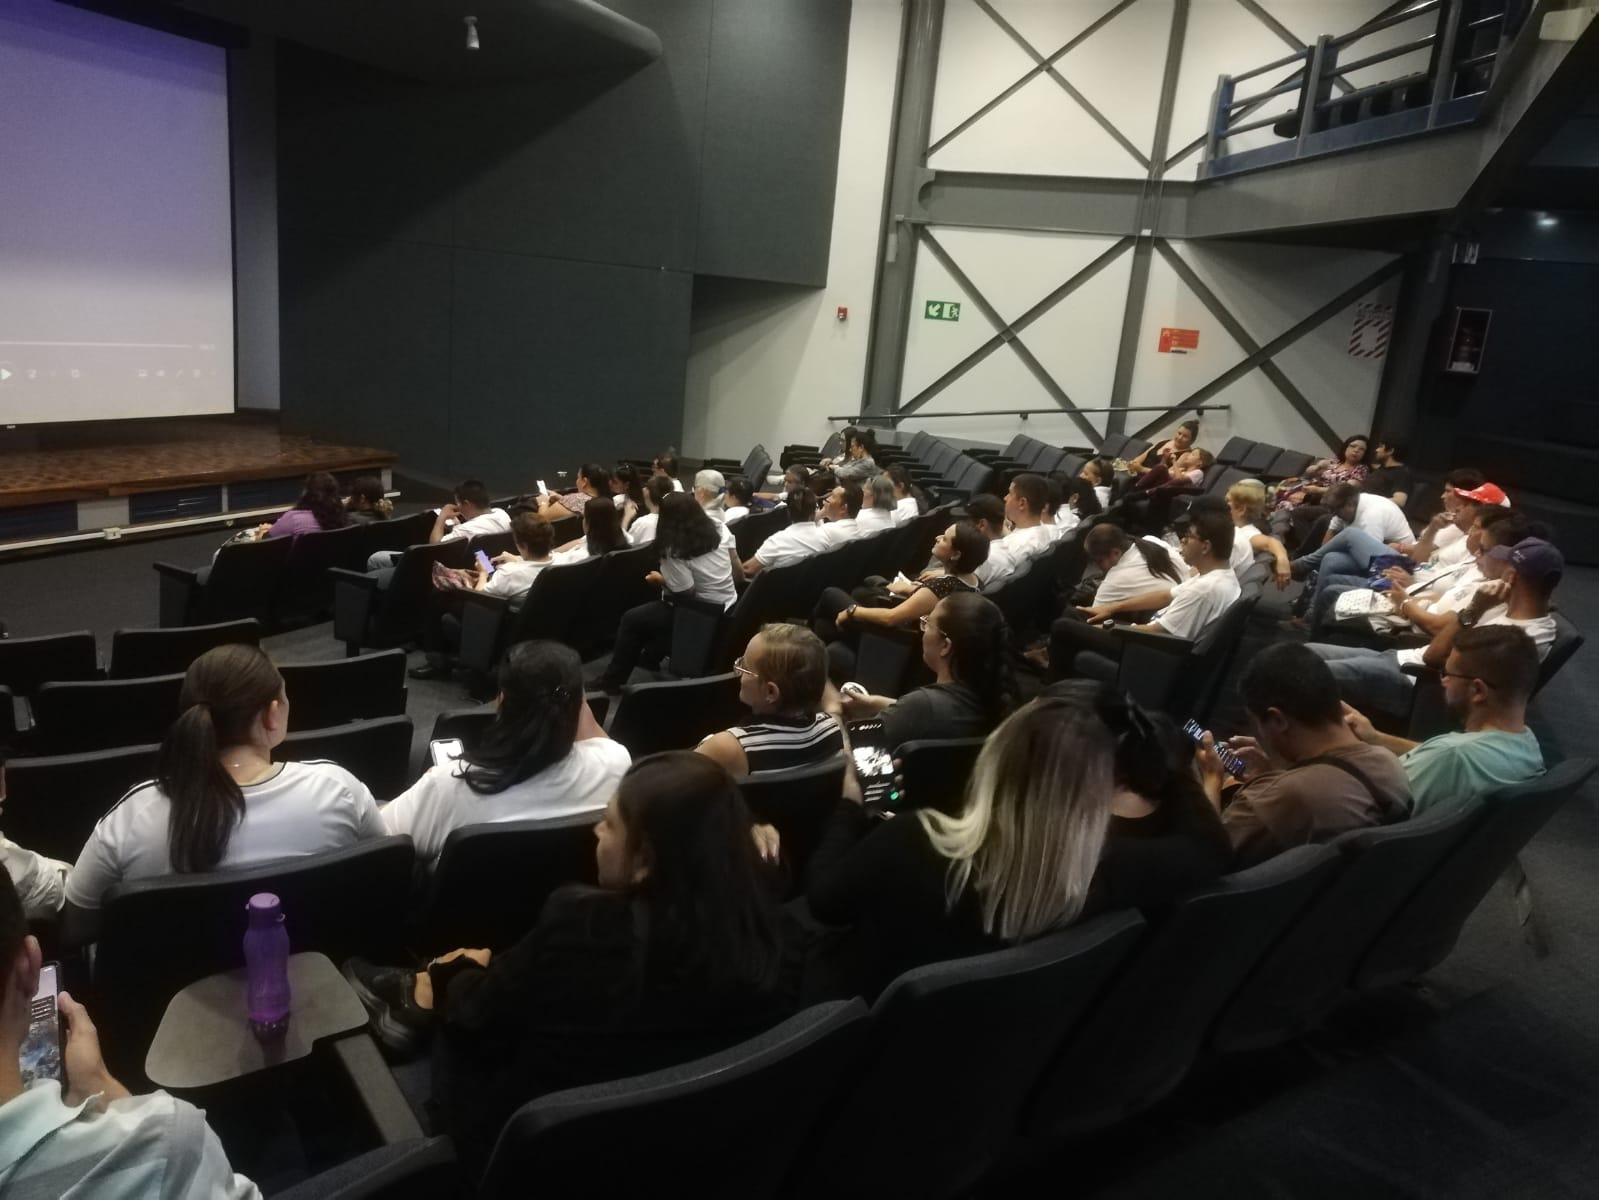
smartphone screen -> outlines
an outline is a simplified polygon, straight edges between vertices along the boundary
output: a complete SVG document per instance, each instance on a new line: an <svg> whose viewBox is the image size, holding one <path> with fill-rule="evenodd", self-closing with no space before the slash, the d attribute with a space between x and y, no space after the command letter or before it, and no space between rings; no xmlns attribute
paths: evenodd
<svg viewBox="0 0 1599 1200"><path fill-rule="evenodd" d="M463 752L463 742L457 738L437 740L430 742L430 749L431 759L434 765L447 766L459 759Z"/></svg>
<svg viewBox="0 0 1599 1200"><path fill-rule="evenodd" d="M1218 741L1214 744L1216 753L1224 769L1236 778L1242 778L1246 769L1244 761L1222 742ZM1198 745L1201 741L1205 731L1194 719L1189 719L1183 726L1183 732Z"/></svg>
<svg viewBox="0 0 1599 1200"><path fill-rule="evenodd" d="M479 566L487 575L492 576L496 569L486 553L481 549L475 552L476 560Z"/></svg>
<svg viewBox="0 0 1599 1200"><path fill-rule="evenodd" d="M881 720L854 722L849 725L849 735L854 765L862 788L864 801L868 804L891 806L899 799L899 790L895 783L896 774L891 749L883 745L884 728Z"/></svg>
<svg viewBox="0 0 1599 1200"><path fill-rule="evenodd" d="M540 479L536 481L537 490L536 494L541 495L548 494L548 489L544 480Z"/></svg>
<svg viewBox="0 0 1599 1200"><path fill-rule="evenodd" d="M42 964L38 988L31 1005L29 1029L21 1047L19 1061L23 1085L27 1086L36 1079L44 1078L63 1079L62 1038L57 999L59 988L59 965L52 962Z"/></svg>

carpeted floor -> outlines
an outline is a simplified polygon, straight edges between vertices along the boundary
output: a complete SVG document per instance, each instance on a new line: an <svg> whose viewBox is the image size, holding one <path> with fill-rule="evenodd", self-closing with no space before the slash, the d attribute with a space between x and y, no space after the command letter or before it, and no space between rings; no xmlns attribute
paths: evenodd
<svg viewBox="0 0 1599 1200"><path fill-rule="evenodd" d="M1120 1129L1055 1155L1045 1165L990 1190L992 1195L1083 1194L1116 1199L1165 1196L1574 1197L1599 1194L1599 913L1599 890L1593 887L1599 842L1599 814L1593 787L1535 838L1523 857L1547 954L1534 953L1505 889L1492 892L1469 923L1454 955L1421 986L1399 997L1343 1013L1332 1028L1307 1043L1262 1056L1230 1057L1197 1074L1168 1104ZM201 563L223 538L218 532L115 546L0 565L0 615L15 636L93 628L105 649L112 629L157 623L155 560ZM1533 721L1551 759L1592 751L1599 692L1599 653L1590 648L1578 654L1537 701ZM462 684L412 681L408 709L417 727L417 769L436 713L471 703ZM1599 570L1577 569L1563 583L1557 598L1578 627L1599 629ZM275 635L265 644L281 662L331 658L343 653L324 625ZM1240 661L1265 640L1251 640Z"/></svg>

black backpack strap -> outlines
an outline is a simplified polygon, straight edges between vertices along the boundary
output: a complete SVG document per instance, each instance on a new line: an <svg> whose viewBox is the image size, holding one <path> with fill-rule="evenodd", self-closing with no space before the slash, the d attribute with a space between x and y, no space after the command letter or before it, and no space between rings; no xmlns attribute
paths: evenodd
<svg viewBox="0 0 1599 1200"><path fill-rule="evenodd" d="M1337 756L1329 755L1321 755L1300 762L1295 766L1300 768L1318 764L1331 766L1344 772L1356 780L1368 793L1372 800L1383 806L1384 793L1378 789L1367 774L1359 768Z"/></svg>

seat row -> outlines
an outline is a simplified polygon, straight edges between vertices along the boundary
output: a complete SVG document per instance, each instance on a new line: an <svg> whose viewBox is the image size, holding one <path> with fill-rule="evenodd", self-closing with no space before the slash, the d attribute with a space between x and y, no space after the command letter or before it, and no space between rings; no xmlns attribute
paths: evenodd
<svg viewBox="0 0 1599 1200"><path fill-rule="evenodd" d="M1160 913L1111 912L1011 949L913 969L891 984L869 1009L861 999L821 1004L730 1050L657 1073L543 1096L520 1109L503 1129L479 1194L521 1196L532 1178L555 1194L593 1194L594 1162L607 1161L603 1185L615 1195L648 1188L668 1170L703 1196L959 1195L1022 1150L1033 1152L1122 1122L1169 1096L1202 1058L1283 1043L1314 1027L1344 998L1411 980L1447 958L1468 916L1529 839L1596 768L1591 760L1573 760L1478 804L1440 809L1403 824L1353 831L1326 845L1300 847L1208 886ZM266 889L283 896L298 949L383 956L406 938L393 916L409 867L406 839L386 839L337 854L238 873L127 884L108 897L94 985L119 999L106 1009L141 1049L169 996L191 980L237 962L237 910L250 892ZM414 1152L403 1145L370 1157L372 1164Z"/></svg>

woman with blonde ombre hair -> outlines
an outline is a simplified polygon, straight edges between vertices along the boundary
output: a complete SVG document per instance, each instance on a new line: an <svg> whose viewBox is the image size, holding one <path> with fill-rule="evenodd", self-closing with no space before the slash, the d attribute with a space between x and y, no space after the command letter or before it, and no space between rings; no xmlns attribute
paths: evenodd
<svg viewBox="0 0 1599 1200"><path fill-rule="evenodd" d="M1241 576L1251 567L1258 552L1272 556L1274 580L1279 589L1285 589L1292 578L1289 557L1281 541L1263 528L1269 528L1266 506L1266 490L1264 484L1255 479L1243 479L1231 485L1225 495L1226 508L1236 528L1230 565Z"/></svg>
<svg viewBox="0 0 1599 1200"><path fill-rule="evenodd" d="M828 952L819 972L831 993L875 996L898 975L916 966L986 952L1070 925L1092 909L1091 890L1109 826L1114 785L1114 739L1100 718L1085 706L1045 697L1018 709L993 732L979 755L958 813L922 809L878 824L862 837L868 819L856 805L843 806L811 860L807 898L812 915L826 924L852 927Z"/></svg>

